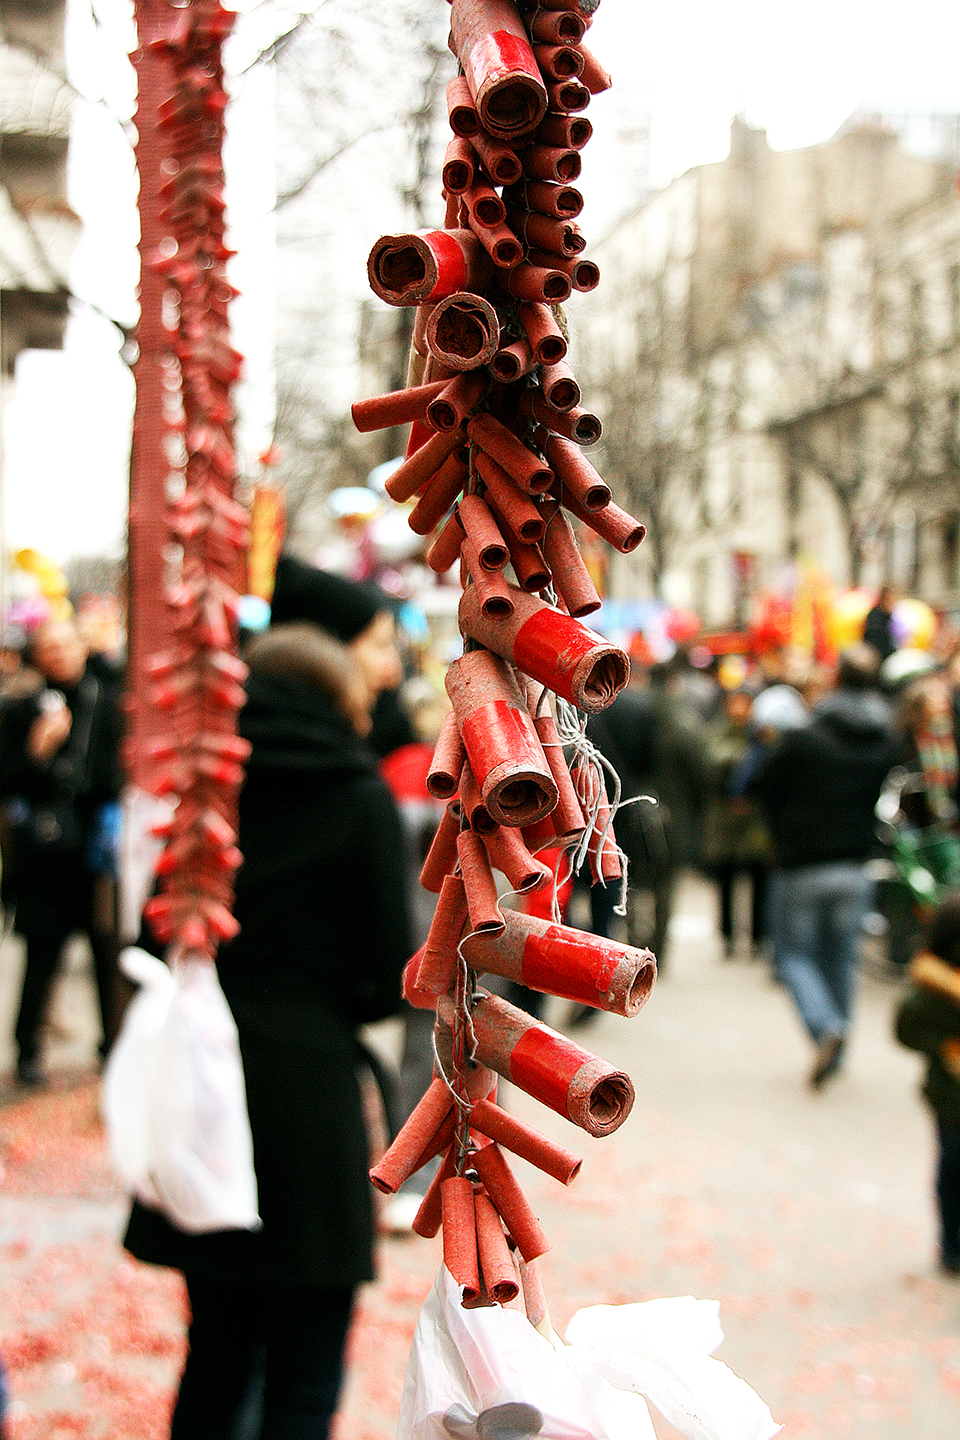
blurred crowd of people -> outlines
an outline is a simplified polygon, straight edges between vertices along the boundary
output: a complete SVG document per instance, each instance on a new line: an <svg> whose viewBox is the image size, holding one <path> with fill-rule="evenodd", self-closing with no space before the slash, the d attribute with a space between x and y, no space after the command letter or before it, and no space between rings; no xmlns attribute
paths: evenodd
<svg viewBox="0 0 960 1440"><path fill-rule="evenodd" d="M172 1423L175 1439L323 1436L339 1392L344 1342L356 1287L373 1275L374 1224L359 1074L367 1070L381 1091L387 1133L395 1133L429 1084L434 1061L430 1014L401 1002L401 967L429 931L433 901L416 880L443 808L427 793L427 771L449 703L430 649L397 635L397 604L374 586L324 572L286 555L280 559L269 629L247 638L248 698L239 724L252 749L239 810L238 938L221 949L217 973L236 1023L245 1076L263 1229L188 1236L160 1212L135 1203L124 1243L141 1260L178 1267L185 1274L192 1310L189 1357ZM938 1118L943 1266L960 1270L960 911L951 889L960 882L960 645L945 634L939 649L899 650L890 620L895 595L885 586L855 642L829 668L774 649L756 657L685 647L656 663L638 647L629 686L585 731L612 769L607 793L621 800L614 827L628 866L628 884L589 885L569 874L569 855L556 851L557 891L503 896L504 903L575 915L574 924L651 949L669 978L671 920L680 876L695 868L715 883L721 957L764 961L791 998L812 1046L809 1084L819 1090L841 1069L853 1015L863 933L885 934L891 966L911 969L897 1034L931 1060L926 1092ZM16 1026L17 1074L24 1087L44 1083L44 1024L52 985L71 934L85 933L92 949L105 1053L117 1032L124 997L117 968L116 847L121 730L120 671L90 647L74 621L61 618L0 644L0 785L4 912L25 943L25 968ZM388 1014L402 1017L404 1039L396 1075L361 1044L360 1027ZM400 1234L409 1229L431 1174L421 1170L384 1209L382 1223ZM598 1013L581 1004L566 1013L564 1027L589 1025ZM537 1014L544 997L513 986L509 998Z"/></svg>

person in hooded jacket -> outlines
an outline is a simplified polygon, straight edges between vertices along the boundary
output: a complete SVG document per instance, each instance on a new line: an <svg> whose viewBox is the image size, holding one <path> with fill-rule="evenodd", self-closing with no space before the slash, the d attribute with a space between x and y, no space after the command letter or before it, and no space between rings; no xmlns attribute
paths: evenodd
<svg viewBox="0 0 960 1440"><path fill-rule="evenodd" d="M250 674L239 728L252 745L239 806L239 844L244 857L235 888L239 936L218 953L217 973L236 1022L246 1085L262 1230L188 1235L142 1204L133 1205L124 1245L138 1259L182 1270L190 1303L189 1352L172 1421L171 1440L324 1440L341 1385L343 1351L356 1288L373 1277L373 1218L366 1135L357 1072L356 1028L400 1009L402 967L412 951L402 833L396 806L363 739L377 694L400 679L392 616L379 592L282 556L278 566L271 627L248 648Z"/></svg>
<svg viewBox="0 0 960 1440"><path fill-rule="evenodd" d="M777 868L771 880L769 920L779 979L786 985L816 1049L810 1084L817 1089L839 1070L852 1012L860 935L874 889L864 864L875 844L875 806L884 780L898 750L888 706L875 689L878 662L872 649L860 644L840 657L834 689L816 705L810 725L787 732L755 771L748 789L760 799L772 832Z"/></svg>

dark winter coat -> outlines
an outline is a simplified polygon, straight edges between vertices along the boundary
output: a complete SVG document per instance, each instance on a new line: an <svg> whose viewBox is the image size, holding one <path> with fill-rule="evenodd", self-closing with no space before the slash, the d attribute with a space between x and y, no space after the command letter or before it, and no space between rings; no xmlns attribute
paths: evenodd
<svg viewBox="0 0 960 1440"><path fill-rule="evenodd" d="M810 726L787 732L760 765L748 789L759 798L769 822L779 865L789 867L865 860L876 844L874 807L897 752L897 742L889 722L889 712L883 701L872 693L838 689L819 703Z"/></svg>
<svg viewBox="0 0 960 1440"><path fill-rule="evenodd" d="M140 1259L226 1280L240 1276L254 1283L345 1287L373 1278L373 1228L366 1134L356 1071L355 1027L391 1014L399 1008L401 970L411 951L402 835L396 807L370 753L320 691L289 679L253 675L240 727L253 746L240 803L240 847L245 858L237 879L236 913L242 931L218 956L218 975L239 1029L263 1230L188 1237L141 1205L135 1205L124 1243Z"/></svg>
<svg viewBox="0 0 960 1440"><path fill-rule="evenodd" d="M7 805L11 831L10 872L4 876L4 894L15 903L17 930L26 936L51 926L60 899L67 905L77 887L63 887L62 877L73 869L88 873L92 861L91 848L103 805L118 798L122 782L120 755L122 720L116 683L90 665L76 687L58 687L71 713L71 731L64 745L45 761L33 760L26 750L29 731L41 712L41 689L13 703L4 715L0 733L0 797ZM66 917L81 922L81 915Z"/></svg>
<svg viewBox="0 0 960 1440"><path fill-rule="evenodd" d="M960 1069L945 1062L944 1044L953 1040L960 1047L960 973L938 957L926 953L916 956L910 966L911 985L898 1006L895 1022L895 1034L902 1044L927 1056L927 1069L922 1091L938 1119L945 1124L960 1128Z"/></svg>

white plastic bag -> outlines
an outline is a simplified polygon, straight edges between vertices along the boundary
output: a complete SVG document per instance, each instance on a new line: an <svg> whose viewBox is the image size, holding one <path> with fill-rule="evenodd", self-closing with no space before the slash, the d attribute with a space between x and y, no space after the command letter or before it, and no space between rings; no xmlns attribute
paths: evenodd
<svg viewBox="0 0 960 1440"><path fill-rule="evenodd" d="M121 952L121 966L142 988L129 1007L105 1068L100 1098L113 1161L126 1186L143 1202L162 1211L181 1229L193 1233L227 1229L259 1228L252 1144L236 1027L212 964L201 958L177 959L169 966L133 946Z"/></svg>
<svg viewBox="0 0 960 1440"><path fill-rule="evenodd" d="M397 1440L525 1440L657 1440L644 1396L648 1397L678 1431L692 1440L769 1440L781 1430L760 1398L710 1353L722 1340L716 1302L682 1299L582 1310L574 1316L566 1333L571 1344L549 1343L521 1313L496 1307L463 1310L458 1287L443 1266L420 1315L407 1368Z"/></svg>

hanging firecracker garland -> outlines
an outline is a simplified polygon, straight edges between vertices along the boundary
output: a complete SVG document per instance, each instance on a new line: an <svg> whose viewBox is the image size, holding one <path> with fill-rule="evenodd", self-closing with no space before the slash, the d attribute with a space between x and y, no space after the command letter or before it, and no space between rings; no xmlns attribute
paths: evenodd
<svg viewBox="0 0 960 1440"><path fill-rule="evenodd" d="M595 1137L612 1133L628 1116L635 1094L628 1076L480 986L484 972L623 1016L634 1016L650 992L657 968L651 953L575 930L553 921L500 909L494 870L519 894L556 882L537 852L563 848L601 884L625 886L624 859L614 837L602 762L585 737L586 716L608 707L630 678L627 655L582 623L601 604L570 520L626 553L640 544L645 528L620 508L581 448L600 438L601 421L582 407L559 304L599 282L598 267L584 257L576 180L592 125L581 112L610 79L582 42L597 0L546 0L518 7L509 0L452 0L450 46L460 66L446 91L452 137L443 162L446 228L381 237L372 248L367 269L373 291L390 304L417 306L406 389L356 403L353 418L361 431L411 422L407 454L386 485L395 502L413 502L409 524L431 540L427 562L440 574L459 562L463 594L458 612L465 650L446 675L452 710L435 751L428 787L448 804L420 878L438 898L429 937L405 971L405 994L413 1005L436 1009L436 1072L430 1088L371 1175L388 1195L431 1158L442 1160L413 1225L421 1236L443 1235L443 1258L468 1307L496 1303L523 1307L537 1324L545 1311L534 1265L550 1246L511 1171L508 1154L530 1161L565 1185L577 1175L579 1159L505 1112L495 1100L500 1075Z"/></svg>
<svg viewBox="0 0 960 1440"><path fill-rule="evenodd" d="M138 163L141 179L142 263L140 349L131 490L132 614L150 613L153 622L133 629L131 768L142 786L175 802L158 867L163 887L144 910L158 937L181 954L212 956L219 942L237 931L231 911L236 864L235 804L248 747L235 730L246 669L236 656L237 612L249 526L247 511L233 498L236 474L230 388L240 374L241 358L230 344L227 311L235 291L227 278L222 151L226 101L220 48L235 18L215 0L194 0L188 5L142 0L138 7ZM144 585L143 557L158 561L155 591Z"/></svg>

